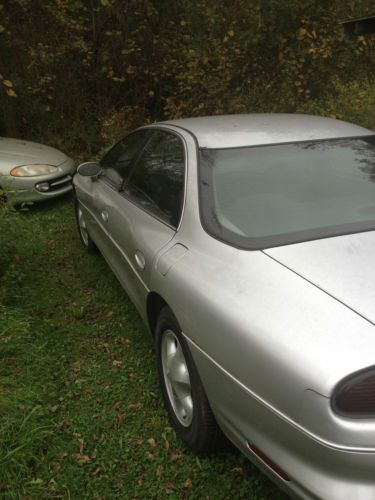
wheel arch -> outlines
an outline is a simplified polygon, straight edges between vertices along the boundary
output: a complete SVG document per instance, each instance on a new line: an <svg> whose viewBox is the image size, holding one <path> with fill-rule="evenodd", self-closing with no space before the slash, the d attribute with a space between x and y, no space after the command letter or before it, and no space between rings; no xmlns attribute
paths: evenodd
<svg viewBox="0 0 375 500"><path fill-rule="evenodd" d="M155 330L159 314L162 309L166 306L173 312L171 308L167 302L163 298L163 297L156 292L153 291L148 294L147 299L147 319L149 328L153 337L155 336Z"/></svg>

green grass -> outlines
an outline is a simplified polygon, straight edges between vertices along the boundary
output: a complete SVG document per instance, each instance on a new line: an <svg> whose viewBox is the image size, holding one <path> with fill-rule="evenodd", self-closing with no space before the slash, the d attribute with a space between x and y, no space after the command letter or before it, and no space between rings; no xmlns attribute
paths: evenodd
<svg viewBox="0 0 375 500"><path fill-rule="evenodd" d="M186 450L170 428L159 392L152 341L133 306L100 255L87 255L80 244L75 227L72 201L70 197L34 207L28 211L0 217L0 231L2 242L0 249L0 497L8 499L86 498L90 499L137 498L280 499L286 497L236 450L199 458Z"/></svg>

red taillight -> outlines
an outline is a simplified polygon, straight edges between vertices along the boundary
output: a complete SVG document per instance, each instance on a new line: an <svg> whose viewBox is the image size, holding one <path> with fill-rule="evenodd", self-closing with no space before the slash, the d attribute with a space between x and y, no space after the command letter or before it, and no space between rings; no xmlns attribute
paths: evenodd
<svg viewBox="0 0 375 500"><path fill-rule="evenodd" d="M375 418L375 373L374 368L369 371L361 372L346 379L338 385L333 398L332 405L335 412L344 416L352 418Z"/></svg>

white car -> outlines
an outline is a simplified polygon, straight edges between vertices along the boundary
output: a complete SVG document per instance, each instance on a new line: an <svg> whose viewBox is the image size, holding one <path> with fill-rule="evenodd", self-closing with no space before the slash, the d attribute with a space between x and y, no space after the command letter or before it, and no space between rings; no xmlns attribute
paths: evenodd
<svg viewBox="0 0 375 500"><path fill-rule="evenodd" d="M0 138L0 190L5 193L7 199L14 204L32 201L41 201L65 194L72 189L72 177L75 171L74 161L62 152L54 148L33 142L8 138Z"/></svg>

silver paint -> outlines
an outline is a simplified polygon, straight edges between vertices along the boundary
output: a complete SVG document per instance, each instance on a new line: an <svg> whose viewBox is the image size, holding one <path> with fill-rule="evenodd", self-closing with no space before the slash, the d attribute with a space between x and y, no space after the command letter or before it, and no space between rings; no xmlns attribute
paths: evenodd
<svg viewBox="0 0 375 500"><path fill-rule="evenodd" d="M9 198L12 203L19 203L33 201L41 201L56 197L71 191L72 187L70 184L48 192L40 192L35 188L35 184L47 181L53 182L55 179L63 177L66 178L73 176L75 169L74 161L59 150L45 145L23 140L6 138L0 138L0 184L7 193ZM55 173L35 176L14 177L10 175L10 171L17 166L30 165L33 164L46 164L58 167Z"/></svg>
<svg viewBox="0 0 375 500"><path fill-rule="evenodd" d="M375 297L374 232L349 235L258 251L239 250L212 238L202 228L199 215L197 165L197 143L204 147L229 147L326 138L371 135L371 131L340 121L302 115L241 115L179 120L149 126L173 130L184 139L188 157L184 214L177 232L136 207L100 179L95 182L77 175L74 180L78 197L86 214L89 232L147 323L146 303L150 293L157 294L170 306L184 333L216 418L222 429L243 453L290 494L299 498L352 499L374 500L375 494L375 419L357 420L339 417L331 410L330 399L338 382L355 371L375 365L374 301ZM253 443L290 475L291 482L285 482L248 449L248 443ZM145 256L145 267L142 271L133 260L137 250ZM99 214L105 208L113 225L106 227Z"/></svg>

